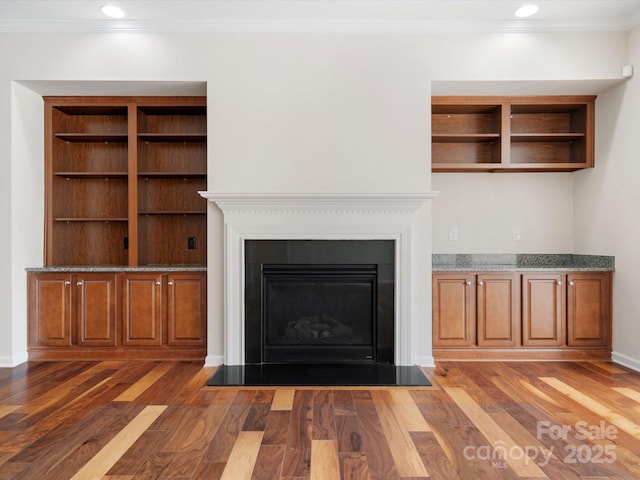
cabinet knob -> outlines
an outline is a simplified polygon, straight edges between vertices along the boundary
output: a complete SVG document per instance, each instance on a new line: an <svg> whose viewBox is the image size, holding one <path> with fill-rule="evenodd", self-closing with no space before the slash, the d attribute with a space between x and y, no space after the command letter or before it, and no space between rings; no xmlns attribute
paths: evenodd
<svg viewBox="0 0 640 480"><path fill-rule="evenodd" d="M65 286L69 286L71 283L70 281L65 281L64 284Z"/></svg>
<svg viewBox="0 0 640 480"><path fill-rule="evenodd" d="M160 281L156 281L155 284L155 285L160 286L161 284L161 282Z"/></svg>
<svg viewBox="0 0 640 480"><path fill-rule="evenodd" d="M171 281L169 281L168 284L168 286L173 286L174 283Z"/></svg>
<svg viewBox="0 0 640 480"><path fill-rule="evenodd" d="M575 284L575 282L574 281L570 281L569 284L570 286L574 286Z"/></svg>
<svg viewBox="0 0 640 480"><path fill-rule="evenodd" d="M78 286L82 286L82 282L80 281L79 281L75 284Z"/></svg>
<svg viewBox="0 0 640 480"><path fill-rule="evenodd" d="M560 286L562 285L562 282L561 281L557 281L557 285Z"/></svg>
<svg viewBox="0 0 640 480"><path fill-rule="evenodd" d="M467 285L471 285L472 282L467 280L466 282L465 280L465 284Z"/></svg>
<svg viewBox="0 0 640 480"><path fill-rule="evenodd" d="M478 284L480 286L484 285L484 282L483 281L479 281Z"/></svg>

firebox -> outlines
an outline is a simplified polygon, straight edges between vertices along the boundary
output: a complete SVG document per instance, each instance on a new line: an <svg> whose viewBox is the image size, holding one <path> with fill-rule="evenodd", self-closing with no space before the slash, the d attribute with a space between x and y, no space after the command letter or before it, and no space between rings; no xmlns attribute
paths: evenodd
<svg viewBox="0 0 640 480"><path fill-rule="evenodd" d="M245 244L245 347L246 363L393 363L394 329L394 242L385 240L247 240Z"/></svg>

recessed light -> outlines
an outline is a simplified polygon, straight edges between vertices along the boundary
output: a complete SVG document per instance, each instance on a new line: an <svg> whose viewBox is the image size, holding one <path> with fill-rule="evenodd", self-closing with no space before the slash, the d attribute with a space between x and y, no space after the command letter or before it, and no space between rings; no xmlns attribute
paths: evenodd
<svg viewBox="0 0 640 480"><path fill-rule="evenodd" d="M125 16L125 12L120 8L118 6L112 5L106 5L101 7L101 11L104 15L109 17L112 18L122 18Z"/></svg>
<svg viewBox="0 0 640 480"><path fill-rule="evenodd" d="M531 16L537 13L539 9L538 5L532 4L528 4L523 6L516 10L515 15L518 17L523 18Z"/></svg>

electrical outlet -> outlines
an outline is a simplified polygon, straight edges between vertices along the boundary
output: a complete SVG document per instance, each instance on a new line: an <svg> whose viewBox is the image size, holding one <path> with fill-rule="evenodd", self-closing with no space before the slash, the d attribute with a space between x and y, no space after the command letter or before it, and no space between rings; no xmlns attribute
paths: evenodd
<svg viewBox="0 0 640 480"><path fill-rule="evenodd" d="M451 228L450 226L449 239L452 241L457 241L458 239L458 231L457 227L453 226Z"/></svg>
<svg viewBox="0 0 640 480"><path fill-rule="evenodd" d="M521 239L521 235L520 228L518 227L513 227L512 233L514 242L515 241L520 241Z"/></svg>
<svg viewBox="0 0 640 480"><path fill-rule="evenodd" d="M196 249L196 238L194 237L188 237L188 249Z"/></svg>

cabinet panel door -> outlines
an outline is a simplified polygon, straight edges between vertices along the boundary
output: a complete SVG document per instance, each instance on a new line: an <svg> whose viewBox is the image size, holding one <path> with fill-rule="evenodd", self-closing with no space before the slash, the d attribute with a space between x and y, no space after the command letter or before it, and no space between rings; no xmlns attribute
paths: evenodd
<svg viewBox="0 0 640 480"><path fill-rule="evenodd" d="M467 346L474 345L476 341L475 334L475 276L467 274L453 274L443 273L433 275L433 346L437 347L456 346Z"/></svg>
<svg viewBox="0 0 640 480"><path fill-rule="evenodd" d="M522 274L522 289L523 309L522 326L523 330L522 341L524 346L560 346L566 343L565 317L566 313L564 277L562 274L550 274Z"/></svg>
<svg viewBox="0 0 640 480"><path fill-rule="evenodd" d="M117 346L117 341L116 327L117 323L117 293L116 274L110 273L86 273L76 275L76 317L78 337L77 342L79 346Z"/></svg>
<svg viewBox="0 0 640 480"><path fill-rule="evenodd" d="M71 274L44 273L46 274L29 274L29 346L70 346L72 342L71 321L72 317L71 300Z"/></svg>
<svg viewBox="0 0 640 480"><path fill-rule="evenodd" d="M125 274L124 284L123 344L127 346L154 346L163 344L162 323L162 275L154 274Z"/></svg>
<svg viewBox="0 0 640 480"><path fill-rule="evenodd" d="M518 337L519 311L519 299L520 293L519 289L518 276L514 274L484 274L478 276L477 289L477 342L479 346L516 346Z"/></svg>
<svg viewBox="0 0 640 480"><path fill-rule="evenodd" d="M206 341L206 274L172 274L168 276L167 288L168 302L167 300L168 344L176 346L204 346Z"/></svg>
<svg viewBox="0 0 640 480"><path fill-rule="evenodd" d="M611 275L607 272L594 272L592 273L572 273L567 276L568 286L568 296L567 316L568 342L568 346L611 346Z"/></svg>

